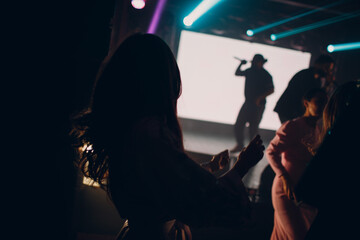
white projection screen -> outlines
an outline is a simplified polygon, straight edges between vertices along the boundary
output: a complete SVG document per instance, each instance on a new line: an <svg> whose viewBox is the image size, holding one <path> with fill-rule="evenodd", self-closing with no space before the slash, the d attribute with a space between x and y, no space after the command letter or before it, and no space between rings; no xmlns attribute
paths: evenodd
<svg viewBox="0 0 360 240"><path fill-rule="evenodd" d="M268 61L263 67L272 75L275 91L273 94L267 97L267 102L264 114L259 128L271 130L277 130L281 125L278 116L273 110L277 101L287 86L289 81L296 72L309 67L311 54L309 53L245 41L211 35L183 30L180 37L177 59L182 79L182 95L178 102L178 115L182 118L200 120L234 125L239 111L245 99L244 94L245 77L235 76L235 71L240 62L233 57L249 60L247 64L243 65L242 69L250 68L250 61L256 53L262 54Z"/></svg>

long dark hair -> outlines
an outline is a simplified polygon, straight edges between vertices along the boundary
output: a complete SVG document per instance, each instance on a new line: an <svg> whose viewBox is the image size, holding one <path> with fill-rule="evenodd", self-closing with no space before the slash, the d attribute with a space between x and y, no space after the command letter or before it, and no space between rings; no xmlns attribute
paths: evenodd
<svg viewBox="0 0 360 240"><path fill-rule="evenodd" d="M109 191L108 175L112 173L108 166L111 161L123 161L116 152L121 152L131 137L131 129L138 120L148 116L158 116L166 119L166 123L183 151L182 135L177 116L177 100L181 93L181 80L179 70L175 59L170 49L165 42L155 35L138 33L127 38L117 49L107 62L102 66L95 83L89 108L78 115L74 118L74 127L72 133L76 140L74 145L79 151L79 157L76 163L85 176L89 177Z"/></svg>
<svg viewBox="0 0 360 240"><path fill-rule="evenodd" d="M351 81L339 86L329 100L324 110L323 115L323 130L322 139L328 134L330 133L336 122L340 121L343 123L348 124L354 127L357 127L360 120L358 116L360 107L360 80L355 81Z"/></svg>

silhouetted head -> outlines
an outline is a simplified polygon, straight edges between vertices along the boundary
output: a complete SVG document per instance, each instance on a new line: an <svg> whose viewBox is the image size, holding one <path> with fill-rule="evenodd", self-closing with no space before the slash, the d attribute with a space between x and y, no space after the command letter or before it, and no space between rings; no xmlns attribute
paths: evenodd
<svg viewBox="0 0 360 240"><path fill-rule="evenodd" d="M331 73L333 70L335 65L335 61L334 60L331 56L324 54L322 54L316 59L314 63L314 67L321 71L320 73L323 74L327 75Z"/></svg>
<svg viewBox="0 0 360 240"><path fill-rule="evenodd" d="M340 120L342 124L346 124L355 131L359 132L359 125L360 119L359 115L360 103L360 80L355 81L351 81L339 86L329 100L324 110L323 115L323 125L325 131L331 130L335 123Z"/></svg>
<svg viewBox="0 0 360 240"><path fill-rule="evenodd" d="M129 124L144 116L152 116L157 115L172 118L176 115L176 104L181 92L181 82L179 70L175 59L170 49L165 42L155 35L138 33L129 37L122 43L111 57L98 78L94 89L91 108L93 115L97 122L97 126L102 127L111 126L113 132L119 123Z"/></svg>
<svg viewBox="0 0 360 240"><path fill-rule="evenodd" d="M255 54L252 60L252 65L258 68L262 68L265 62L266 64L267 60L268 59L265 59L263 55L259 54Z"/></svg>
<svg viewBox="0 0 360 240"><path fill-rule="evenodd" d="M304 115L313 117L320 118L323 112L325 106L327 102L327 96L326 92L322 89L318 88L316 88L309 90L303 97L303 102L305 109L305 113Z"/></svg>
<svg viewBox="0 0 360 240"><path fill-rule="evenodd" d="M129 37L121 43L112 56L102 66L94 86L90 107L88 111L75 118L73 134L78 140L75 144L78 148L87 149L81 151L81 156L78 161L79 167L85 175L93 179L104 187L103 180L107 179L110 161L114 164L122 159L131 161L131 157L122 156L132 135L132 131L138 120L148 117L156 117L162 119L164 124L178 140L180 146L182 142L182 136L176 112L177 100L181 93L181 82L179 70L175 59L170 49L164 41L154 35L138 33Z"/></svg>

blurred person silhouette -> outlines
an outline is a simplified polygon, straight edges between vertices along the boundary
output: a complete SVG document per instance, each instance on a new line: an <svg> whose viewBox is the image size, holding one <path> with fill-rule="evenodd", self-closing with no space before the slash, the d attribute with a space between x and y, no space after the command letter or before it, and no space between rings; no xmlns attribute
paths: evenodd
<svg viewBox="0 0 360 240"><path fill-rule="evenodd" d="M117 238L118 239L192 239L191 228L212 227L222 226L227 228L248 229L250 217L249 199L241 178L263 157L264 148L260 136L256 136L240 153L234 166L222 176L218 178L189 158L184 149L182 133L177 116L177 101L181 93L181 79L176 61L170 49L164 41L155 35L138 33L124 40L100 70L95 84L89 109L74 118L74 128L72 134L75 138L74 148L80 149L77 164L85 176L89 177L105 189L121 216L126 221ZM225 158L229 154L225 151Z"/></svg>
<svg viewBox="0 0 360 240"><path fill-rule="evenodd" d="M323 130L320 145L317 149L315 155L306 168L298 183L295 187L295 197L299 206L304 203L312 205L318 209L318 213L305 239L354 239L359 235L358 231L359 216L360 212L358 196L359 180L358 179L360 165L359 161L360 129L360 80L345 83L339 86L329 100L324 110L323 117Z"/></svg>
<svg viewBox="0 0 360 240"><path fill-rule="evenodd" d="M251 67L245 70L241 70L242 65L246 64L248 62L245 60L241 60L240 64L236 70L235 75L238 76L245 76L245 88L244 92L245 96L245 101L240 110L235 123L234 127L234 131L237 144L234 148L229 151L234 152L239 152L244 146L244 131L246 123L250 124L249 125L249 139L251 139L258 133L259 125L261 121L264 110L265 110L266 98L268 96L274 92L274 87L272 77L267 70L265 70L263 66L268 61L260 54L255 54L252 60Z"/></svg>
<svg viewBox="0 0 360 240"><path fill-rule="evenodd" d="M307 91L314 88L329 88L328 91L333 91L334 83L329 83L329 80L332 80L333 73L335 61L331 56L323 54L319 56L315 61L314 65L306 69L304 69L295 74L289 82L287 87L277 102L274 111L277 112L281 123L283 123L287 121L301 116L304 114L304 110L302 106L302 98Z"/></svg>
<svg viewBox="0 0 360 240"><path fill-rule="evenodd" d="M331 69L330 68L329 72L326 77L325 82L322 86L322 87L327 93L329 99L335 91L339 85L337 81L336 82L335 71L335 67Z"/></svg>
<svg viewBox="0 0 360 240"><path fill-rule="evenodd" d="M274 178L272 188L272 201L274 209L274 225L271 237L272 240L289 239L304 239L306 234L312 223L317 213L317 209L307 205L297 206L293 200L289 192L297 183L307 164L312 158L313 149L318 141L321 130L318 123L322 115L323 110L327 101L327 95L325 91L321 89L312 89L303 96L303 104L305 108L305 112L303 116L292 120L287 121L277 130L276 135L271 141L266 151L266 157L270 164L276 175Z"/></svg>

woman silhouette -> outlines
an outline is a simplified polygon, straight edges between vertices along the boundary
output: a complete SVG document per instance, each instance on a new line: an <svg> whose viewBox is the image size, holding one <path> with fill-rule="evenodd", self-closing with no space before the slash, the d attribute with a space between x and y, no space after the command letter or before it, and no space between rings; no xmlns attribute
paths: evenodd
<svg viewBox="0 0 360 240"><path fill-rule="evenodd" d="M181 93L181 82L179 70L175 58L166 43L158 37L150 34L136 34L127 38L118 48L105 64L99 74L93 92L90 108L75 120L74 134L77 138L77 147L82 147L78 164L83 173L97 182L106 189L121 217L128 220L128 226L124 228L119 236L126 239L192 239L189 227L208 226L235 226L239 228L245 227L249 216L248 197L241 180L245 173L262 158L264 147L259 136L255 137L249 145L241 152L235 165L223 176L217 179L211 174L187 156L184 150L182 135L177 116L177 100Z"/></svg>

